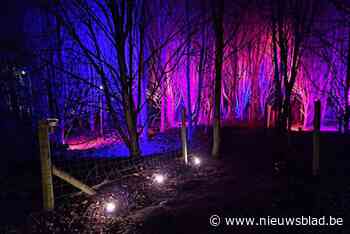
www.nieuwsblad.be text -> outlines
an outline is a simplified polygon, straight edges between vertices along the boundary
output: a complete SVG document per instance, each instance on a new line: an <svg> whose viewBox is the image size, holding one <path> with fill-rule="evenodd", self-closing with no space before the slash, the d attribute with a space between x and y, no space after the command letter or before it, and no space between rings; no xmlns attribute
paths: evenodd
<svg viewBox="0 0 350 234"><path fill-rule="evenodd" d="M223 225L228 226L342 226L344 221L341 217L324 216L320 217L303 216L295 217L273 217L271 216L255 218L251 217L221 217L218 215L213 215L209 218L209 222L211 226L216 227Z"/></svg>

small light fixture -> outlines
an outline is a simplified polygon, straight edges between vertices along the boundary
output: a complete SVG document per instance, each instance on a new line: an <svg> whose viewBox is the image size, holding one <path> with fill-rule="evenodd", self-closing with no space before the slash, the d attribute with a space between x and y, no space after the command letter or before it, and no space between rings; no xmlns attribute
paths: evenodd
<svg viewBox="0 0 350 234"><path fill-rule="evenodd" d="M201 163L201 162L200 158L196 157L193 157L192 161L195 166L199 166Z"/></svg>
<svg viewBox="0 0 350 234"><path fill-rule="evenodd" d="M21 73L21 75L25 76L26 75L26 71L22 70Z"/></svg>
<svg viewBox="0 0 350 234"><path fill-rule="evenodd" d="M103 86L101 84L99 87L100 90L103 90Z"/></svg>
<svg viewBox="0 0 350 234"><path fill-rule="evenodd" d="M154 182L155 182L159 184L163 184L165 180L166 179L164 175L160 174L154 174Z"/></svg>
<svg viewBox="0 0 350 234"><path fill-rule="evenodd" d="M108 202L105 204L105 208L106 212L111 213L112 213L116 210L116 206L115 202Z"/></svg>

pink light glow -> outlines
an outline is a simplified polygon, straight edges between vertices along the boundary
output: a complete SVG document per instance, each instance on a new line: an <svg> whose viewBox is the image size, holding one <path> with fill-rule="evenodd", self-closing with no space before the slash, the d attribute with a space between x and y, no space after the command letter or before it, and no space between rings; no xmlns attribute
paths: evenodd
<svg viewBox="0 0 350 234"><path fill-rule="evenodd" d="M98 137L90 139L88 139L85 137L79 137L75 138L66 140L69 147L69 150L86 150L108 146L120 141L115 137Z"/></svg>
<svg viewBox="0 0 350 234"><path fill-rule="evenodd" d="M298 125L293 125L291 128L292 131L299 131L301 127L302 132L303 131L309 132L313 131L313 128L312 127L308 127L304 128L302 126ZM321 126L320 131L323 132L336 132L339 130L336 127L332 126Z"/></svg>
<svg viewBox="0 0 350 234"><path fill-rule="evenodd" d="M244 37L256 37L257 32L238 32L234 41L225 47L222 77L222 95L221 99L222 111L222 121L233 124L238 124L248 122L252 126L263 120L266 105L271 103L274 74L274 65L272 61L272 48L271 31L267 29L259 34L259 40L250 46L244 47L232 54L240 40ZM335 87L341 87L343 76L346 69L336 56L333 56L333 62L339 72L336 82L328 64L317 57L308 54L304 56L298 72L292 95L293 124L299 124L305 129L312 125L314 99L321 99L321 122L325 125L331 125L335 119L335 112L340 113L344 102L343 90ZM176 68L167 74L167 80L163 82L159 91L162 95L160 131L178 126L180 120L180 111L184 107L193 113L196 109L197 98L200 94L200 109L198 114L198 124L211 125L213 109L214 66L213 61L208 60L202 77L203 85L201 92L198 87L200 77L198 75L199 56L192 56L190 66L190 98L187 91L186 59L179 60ZM167 47L167 59L176 46L176 41ZM329 102L330 92L337 98L339 103ZM291 56L288 56L287 67L289 73L291 68ZM281 85L282 97L285 91L284 83L282 80ZM324 131L334 131L335 128L325 127ZM215 48L209 48L209 53L214 53ZM199 43L200 38L194 38L194 42ZM278 63L280 63L280 51L278 51ZM187 107L188 103L191 103L191 108ZM293 47L292 39L289 43ZM169 68L175 65L170 63ZM189 97L191 101L187 102Z"/></svg>

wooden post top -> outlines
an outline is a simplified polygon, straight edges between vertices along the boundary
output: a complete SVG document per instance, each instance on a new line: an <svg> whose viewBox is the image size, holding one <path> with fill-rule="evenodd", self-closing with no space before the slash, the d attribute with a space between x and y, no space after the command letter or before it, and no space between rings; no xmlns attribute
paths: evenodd
<svg viewBox="0 0 350 234"><path fill-rule="evenodd" d="M321 115L321 102L320 100L316 100L314 106L314 128L315 130L319 130L320 129Z"/></svg>

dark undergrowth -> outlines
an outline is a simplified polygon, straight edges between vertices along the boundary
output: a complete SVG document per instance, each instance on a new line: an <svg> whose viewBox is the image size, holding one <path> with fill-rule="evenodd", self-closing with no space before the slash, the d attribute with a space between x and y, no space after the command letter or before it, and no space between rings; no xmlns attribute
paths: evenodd
<svg viewBox="0 0 350 234"><path fill-rule="evenodd" d="M92 197L82 195L65 197L59 200L54 212L35 212L30 215L20 229L22 233L191 233L342 233L349 233L350 179L349 136L333 133L321 133L320 177L311 177L312 147L312 133L296 132L289 135L277 135L272 131L252 129L224 128L222 132L222 150L220 159L212 159L208 154L211 143L205 132L195 137L198 142L191 153L191 157L197 156L203 160L200 167L187 166L178 158L179 152L165 157L147 157L148 161L139 161L134 170L117 177L111 177L109 183L99 187L97 195ZM215 214L223 217L290 217L311 216L315 217L330 216L344 219L344 226L304 226L282 227L275 226L231 227L223 225L213 227L209 225L209 217ZM118 210L112 214L107 214L104 209L105 202L112 199L118 202ZM164 173L168 178L161 187L153 182L152 177L153 173Z"/></svg>

